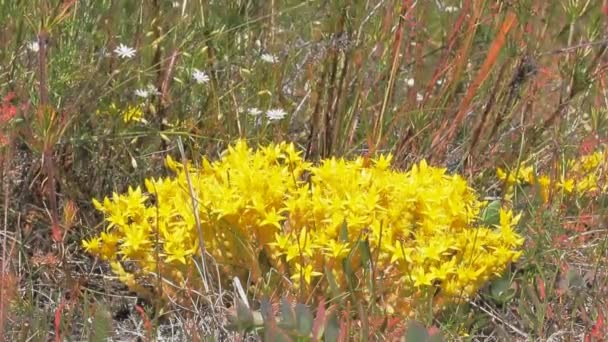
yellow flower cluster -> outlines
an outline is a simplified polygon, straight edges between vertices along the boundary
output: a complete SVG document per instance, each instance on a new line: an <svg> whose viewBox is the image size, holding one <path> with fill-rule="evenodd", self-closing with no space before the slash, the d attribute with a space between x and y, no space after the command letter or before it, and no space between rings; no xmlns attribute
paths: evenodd
<svg viewBox="0 0 608 342"><path fill-rule="evenodd" d="M608 191L608 181L606 173L608 170L608 161L606 157L605 151L601 150L566 162L564 167L558 168L559 179L553 180L546 174L542 174L536 175L532 166L521 165L518 169L506 173L502 168L497 168L497 177L506 184L508 193L511 192L515 184L528 185L538 184L542 199L545 203L549 201L550 194L553 189L569 194L575 193L581 195L590 195Z"/></svg>
<svg viewBox="0 0 608 342"><path fill-rule="evenodd" d="M568 180L571 185L567 188L564 189L569 192L574 191L581 194L590 193L606 192L608 189L608 184L606 176L606 172L608 171L608 162L604 149L581 157L579 159L569 161L567 166Z"/></svg>
<svg viewBox="0 0 608 342"><path fill-rule="evenodd" d="M142 122L143 120L143 111L141 107L137 106L129 105L122 113L123 120L125 123L134 122Z"/></svg>
<svg viewBox="0 0 608 342"><path fill-rule="evenodd" d="M293 287L310 292L328 290L330 280L345 292L350 288L345 269L348 264L360 280L369 265L362 265L361 243L368 245L368 262L375 271L373 281L379 285L375 295L381 294L396 307L414 305L416 299L435 297L438 303L451 301L472 294L489 279L500 274L509 263L519 258L523 239L513 230L520 217L507 210L500 210L500 223L493 227L484 227L477 222L484 205L461 176L446 174L444 169L430 167L423 161L406 173L390 169L391 155L368 161L361 158L352 161L331 158L315 166L304 161L293 145L284 143L253 150L240 140L215 163L203 159L200 167L184 166L167 157L167 166L176 173L172 178L146 180L146 194L139 188L94 202L95 207L105 214L108 226L100 236L82 242L86 250L112 263L113 271L132 288L141 282L140 278L159 275L173 284L183 285L193 265L193 256L199 255L197 216L207 250L221 267L222 272L233 276L249 274L254 280L264 276L259 260L260 255L265 255L271 267L288 276ZM135 263L134 272L126 272L119 262ZM195 216L191 190L197 203Z"/></svg>
<svg viewBox="0 0 608 342"><path fill-rule="evenodd" d="M141 122L145 123L144 112L141 105L129 105L124 109L120 109L115 103L111 103L105 111L98 110L96 113L98 115L121 116L124 123L137 122Z"/></svg>

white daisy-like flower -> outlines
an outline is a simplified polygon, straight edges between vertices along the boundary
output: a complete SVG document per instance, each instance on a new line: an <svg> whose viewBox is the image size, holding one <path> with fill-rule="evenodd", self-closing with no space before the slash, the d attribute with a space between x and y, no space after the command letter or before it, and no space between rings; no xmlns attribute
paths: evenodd
<svg viewBox="0 0 608 342"><path fill-rule="evenodd" d="M457 6L445 6L444 8L444 12L449 13L454 13L460 10L461 9Z"/></svg>
<svg viewBox="0 0 608 342"><path fill-rule="evenodd" d="M252 116L257 116L261 114L263 112L259 109L254 107L248 109L247 113Z"/></svg>
<svg viewBox="0 0 608 342"><path fill-rule="evenodd" d="M419 103L420 102L424 100L424 95L421 93L417 93L416 95L416 99Z"/></svg>
<svg viewBox="0 0 608 342"><path fill-rule="evenodd" d="M268 119L272 121L279 120L283 119L287 114L283 109L279 108L275 109L271 109L266 112L266 115Z"/></svg>
<svg viewBox="0 0 608 342"><path fill-rule="evenodd" d="M37 40L35 40L27 44L27 48L31 51L35 53L39 51L39 44Z"/></svg>
<svg viewBox="0 0 608 342"><path fill-rule="evenodd" d="M261 60L267 63L273 64L278 62L278 58L271 54L265 53L260 56Z"/></svg>
<svg viewBox="0 0 608 342"><path fill-rule="evenodd" d="M413 87L415 84L415 80L413 78L409 78L405 80L406 85L409 87Z"/></svg>
<svg viewBox="0 0 608 342"><path fill-rule="evenodd" d="M118 57L123 58L131 58L135 56L136 50L123 44L120 44L119 46L114 49L114 52Z"/></svg>
<svg viewBox="0 0 608 342"><path fill-rule="evenodd" d="M141 89L136 89L134 92L136 96L143 98L145 98L149 97L150 94L148 90L143 88Z"/></svg>
<svg viewBox="0 0 608 342"><path fill-rule="evenodd" d="M205 72L198 69L193 69L192 76L192 77L197 83L202 84L209 82L210 78L209 77Z"/></svg>

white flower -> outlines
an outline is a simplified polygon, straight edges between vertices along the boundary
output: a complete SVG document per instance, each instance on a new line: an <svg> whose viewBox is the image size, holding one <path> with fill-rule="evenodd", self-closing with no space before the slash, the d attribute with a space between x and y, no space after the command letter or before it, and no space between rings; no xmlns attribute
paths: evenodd
<svg viewBox="0 0 608 342"><path fill-rule="evenodd" d="M417 93L416 95L416 99L419 103L420 102L424 100L424 95L420 93Z"/></svg>
<svg viewBox="0 0 608 342"><path fill-rule="evenodd" d="M148 90L141 88L143 89L136 89L134 93L135 93L136 96L143 98L147 98L150 94Z"/></svg>
<svg viewBox="0 0 608 342"><path fill-rule="evenodd" d="M444 8L444 12L448 13L452 13L456 12L460 10L460 8L456 6L445 6Z"/></svg>
<svg viewBox="0 0 608 342"><path fill-rule="evenodd" d="M136 50L123 44L120 44L119 46L114 49L114 52L118 57L123 58L131 58L135 56Z"/></svg>
<svg viewBox="0 0 608 342"><path fill-rule="evenodd" d="M31 51L35 53L39 51L39 44L37 40L35 40L27 44L27 48Z"/></svg>
<svg viewBox="0 0 608 342"><path fill-rule="evenodd" d="M209 82L210 78L209 77L205 72L198 69L193 69L192 76L195 81L200 84L203 84Z"/></svg>
<svg viewBox="0 0 608 342"><path fill-rule="evenodd" d="M261 55L262 62L263 61L272 64L276 63L278 62L278 58L271 54L265 53Z"/></svg>
<svg viewBox="0 0 608 342"><path fill-rule="evenodd" d="M249 108L248 111L247 111L249 115L253 116L257 116L261 114L263 112L257 108L253 107L254 108Z"/></svg>
<svg viewBox="0 0 608 342"><path fill-rule="evenodd" d="M269 120L273 121L276 120L280 120L284 118L287 114L283 109L278 108L276 109L271 109L266 112L266 116L267 116Z"/></svg>
<svg viewBox="0 0 608 342"><path fill-rule="evenodd" d="M149 94L150 95L159 95L161 94L153 84L149 84L146 86L146 90Z"/></svg>
<svg viewBox="0 0 608 342"><path fill-rule="evenodd" d="M136 89L134 92L136 96L143 98L147 98L150 96L156 95L160 95L160 93L153 84L149 84L144 88Z"/></svg>
<svg viewBox="0 0 608 342"><path fill-rule="evenodd" d="M415 80L413 78L409 78L405 80L407 86L409 87L413 87L415 84Z"/></svg>

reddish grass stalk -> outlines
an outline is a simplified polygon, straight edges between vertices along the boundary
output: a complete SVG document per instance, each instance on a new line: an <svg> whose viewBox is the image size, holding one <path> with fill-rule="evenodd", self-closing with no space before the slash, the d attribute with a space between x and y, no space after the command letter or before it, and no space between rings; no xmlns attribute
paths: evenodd
<svg viewBox="0 0 608 342"><path fill-rule="evenodd" d="M158 113L159 121L159 127L161 131L166 128L164 122L166 115L166 109L170 101L169 94L169 89L170 83L172 79L175 64L179 56L179 53L177 49L174 49L170 56L163 74L162 80L160 86L160 91L161 95L159 100L160 104ZM163 139L161 139L162 145L162 149L166 151L166 141Z"/></svg>
<svg viewBox="0 0 608 342"><path fill-rule="evenodd" d="M383 124L385 113L391 97L395 81L395 76L401 60L400 53L402 43L404 24L413 11L411 9L414 4L412 0L403 0L400 12L399 21L394 37L392 53L392 58L390 74L384 97L379 115L376 118L373 128L372 135L374 139L375 149L377 149L381 141L383 134Z"/></svg>
<svg viewBox="0 0 608 342"><path fill-rule="evenodd" d="M497 35L491 45L487 56L477 76L469 87L454 118L449 120L444 120L443 124L438 133L434 137L432 143L432 147L442 152L447 143L451 141L469 109L472 101L479 88L488 77L505 43L507 35L517 21L517 16L512 12L508 12Z"/></svg>
<svg viewBox="0 0 608 342"><path fill-rule="evenodd" d="M50 137L41 137L44 139L43 148L43 166L48 179L46 195L50 206L51 228L52 237L55 242L60 242L62 238L59 221L55 188L55 167L53 157L53 147L52 145L53 139L47 139ZM39 111L42 116L48 108L49 104L47 78L47 62L46 57L47 45L49 38L49 34L43 28L38 35L38 42L39 46L38 57L39 93L40 99ZM45 132L51 135L52 132Z"/></svg>
<svg viewBox="0 0 608 342"><path fill-rule="evenodd" d="M143 322L144 328L146 330L146 334L149 340L150 339L151 339L153 335L152 336L153 330L153 326L151 321L148 316L140 305L135 305L134 307L136 311L140 314L141 317Z"/></svg>
<svg viewBox="0 0 608 342"><path fill-rule="evenodd" d="M497 81L494 86L492 90L488 100L486 104L480 120L477 126L474 131L469 148L469 156L471 153L475 148L480 137L490 112L496 102L496 98L501 85L500 81L506 70L507 63L503 63L500 70L498 74Z"/></svg>
<svg viewBox="0 0 608 342"><path fill-rule="evenodd" d="M54 316L55 340L55 342L61 342L61 317L64 307L65 309L66 303L66 299L64 298L63 297L58 307L55 311Z"/></svg>
<svg viewBox="0 0 608 342"><path fill-rule="evenodd" d="M471 0L465 0L462 7L459 15L447 40L448 42L447 47L444 52L431 78L426 87L422 103L423 107L432 92L435 85L441 76L448 68L449 57L454 49L457 39L461 33L461 29L464 23L471 4Z"/></svg>

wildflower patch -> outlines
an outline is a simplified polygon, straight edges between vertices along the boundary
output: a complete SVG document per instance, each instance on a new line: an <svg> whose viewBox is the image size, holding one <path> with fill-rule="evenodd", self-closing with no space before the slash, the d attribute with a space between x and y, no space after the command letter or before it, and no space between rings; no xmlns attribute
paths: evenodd
<svg viewBox="0 0 608 342"><path fill-rule="evenodd" d="M205 247L226 277L248 276L255 281L265 276L268 270L258 261L263 254L272 269L278 271L277 284L301 293L329 295L331 291L360 291L371 301L381 297L386 308L401 312L411 312L420 301L432 299L434 305L452 302L472 295L488 280L501 274L507 265L520 257L523 239L514 229L520 217L509 210L499 209L499 219L494 226L484 226L479 218L486 205L460 176L447 174L444 169L431 167L424 160L405 173L391 168L391 156L381 156L368 162L361 157L353 161L333 158L314 165L306 162L292 144L282 143L253 150L240 140L217 161L202 160L198 168L191 164L186 167L168 157L165 164L175 173L173 177L145 180L145 191L138 187L93 203L104 214L107 225L101 234L82 242L87 251L109 262L120 279L135 291L144 291L141 285L161 276L163 285L162 294L168 296L186 286L196 286L194 258L200 254L198 224L201 229ZM128 262L132 266L128 272L122 265Z"/></svg>

